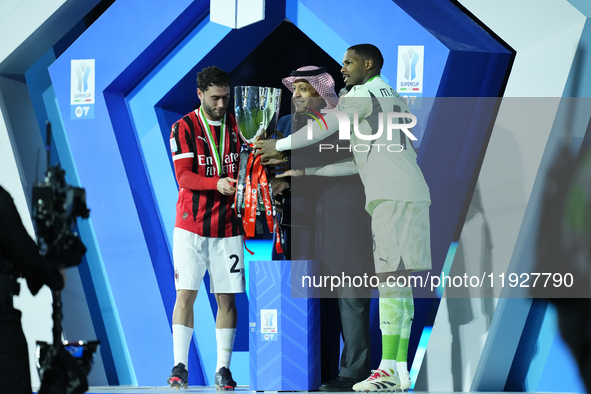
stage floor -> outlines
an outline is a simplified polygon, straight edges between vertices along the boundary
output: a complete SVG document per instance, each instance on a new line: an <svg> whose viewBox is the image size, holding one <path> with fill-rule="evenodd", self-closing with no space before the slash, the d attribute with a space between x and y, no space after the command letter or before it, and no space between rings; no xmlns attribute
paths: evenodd
<svg viewBox="0 0 591 394"><path fill-rule="evenodd" d="M219 394L222 392L216 390L214 386L189 386L188 390L182 389L178 390L165 386L156 387L116 386L104 386L98 387L90 387L86 394L117 394L115 393L124 394L170 394L174 393L179 394L189 393L210 394L216 393ZM238 386L235 391L243 394L252 392L248 386ZM33 388L33 393L36 394L38 389ZM275 390L268 393L277 393Z"/></svg>
<svg viewBox="0 0 591 394"><path fill-rule="evenodd" d="M218 394L222 393L221 391L217 391L214 386L191 386L186 390L184 389L176 390L169 387L132 387L113 386L109 387L90 387L87 393L90 394L113 394L117 393L124 394L169 394L173 393L180 394L188 393L211 394L217 393ZM239 393L253 393L248 386L238 386L235 391ZM265 393L277 393L277 391L269 391ZM305 393L301 391L298 393Z"/></svg>
<svg viewBox="0 0 591 394"><path fill-rule="evenodd" d="M188 390L182 389L178 390L168 387L136 387L114 386L108 387L90 387L87 393L90 394L113 394L117 393L126 394L166 394L175 393L179 394L184 393L195 393L206 394L221 393L212 386L189 386ZM248 386L238 386L235 391L244 393L247 392L251 392Z"/></svg>
<svg viewBox="0 0 591 394"><path fill-rule="evenodd" d="M215 387L205 386L190 386L187 391L186 389L176 390L169 387L140 387L118 386L112 386L108 387L90 387L87 393L90 394L113 394L117 393L122 394L169 394L174 393L179 394L188 393L211 394L215 393L220 394L220 391L216 391ZM236 392L241 393L252 392L248 386L237 386ZM485 394L512 394L507 392L488 392ZM429 392L429 394L451 394L448 392ZM279 393L276 391L268 391L264 393ZM461 393L464 394L478 394L476 393ZM297 393L304 393L306 392L300 391ZM316 391L313 393L320 393L322 392ZM351 394L351 392L345 392L343 393ZM516 394L524 394L522 393L513 393Z"/></svg>
<svg viewBox="0 0 591 394"><path fill-rule="evenodd" d="M211 394L215 393L220 394L221 392L216 390L214 386L189 386L188 390L180 389L182 390L176 390L169 387L132 387L113 386L109 387L90 387L87 393L90 394L113 394L117 393L124 394L169 394L173 393L180 394L188 393ZM235 391L241 393L252 392L248 386L238 386ZM276 391L267 391L263 393L279 393ZM303 391L298 391L298 393L307 393ZM344 393L351 394L351 392L342 392ZM315 393L322 393L319 391L315 391ZM497 393L500 394L509 394L507 393ZM489 394L496 394L494 393L486 393Z"/></svg>

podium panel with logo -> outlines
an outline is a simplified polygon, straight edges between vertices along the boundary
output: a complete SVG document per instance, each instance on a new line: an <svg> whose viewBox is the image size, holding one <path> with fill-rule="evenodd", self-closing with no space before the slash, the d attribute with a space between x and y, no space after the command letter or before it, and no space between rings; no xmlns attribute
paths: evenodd
<svg viewBox="0 0 591 394"><path fill-rule="evenodd" d="M249 342L250 364L250 388L254 391L302 391L317 390L320 384L320 304L318 298L292 297L292 276L312 275L315 269L315 261L251 261L249 267ZM294 292L300 296L304 295L294 287Z"/></svg>

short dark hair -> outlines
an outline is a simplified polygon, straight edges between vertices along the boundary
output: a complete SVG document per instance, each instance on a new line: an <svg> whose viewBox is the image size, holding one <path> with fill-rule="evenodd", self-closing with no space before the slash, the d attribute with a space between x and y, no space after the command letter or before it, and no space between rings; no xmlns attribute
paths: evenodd
<svg viewBox="0 0 591 394"><path fill-rule="evenodd" d="M204 92L211 86L218 86L222 87L227 86L231 86L231 82L229 74L225 71L215 66L210 66L203 69L197 73L197 86L200 90Z"/></svg>
<svg viewBox="0 0 591 394"><path fill-rule="evenodd" d="M384 61L381 51L375 46L371 44L357 44L359 45L354 45L348 48L348 50L355 50L356 55L360 56L364 61L369 59L373 61L378 70L382 68Z"/></svg>

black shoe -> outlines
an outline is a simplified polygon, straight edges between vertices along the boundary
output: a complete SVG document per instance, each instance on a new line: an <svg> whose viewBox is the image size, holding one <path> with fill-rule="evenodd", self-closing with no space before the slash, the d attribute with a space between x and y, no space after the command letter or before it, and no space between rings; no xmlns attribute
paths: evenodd
<svg viewBox="0 0 591 394"><path fill-rule="evenodd" d="M319 388L320 391L328 391L332 392L347 391L353 391L352 386L358 381L351 378L346 377L338 376L335 380L321 384Z"/></svg>
<svg viewBox="0 0 591 394"><path fill-rule="evenodd" d="M178 363L172 370L171 374L167 380L167 383L172 387L178 390L178 389L183 388L188 389L188 371L183 363Z"/></svg>
<svg viewBox="0 0 591 394"><path fill-rule="evenodd" d="M236 386L236 382L232 379L232 375L229 369L225 367L221 367L215 375L215 386L217 390L228 391L234 391Z"/></svg>

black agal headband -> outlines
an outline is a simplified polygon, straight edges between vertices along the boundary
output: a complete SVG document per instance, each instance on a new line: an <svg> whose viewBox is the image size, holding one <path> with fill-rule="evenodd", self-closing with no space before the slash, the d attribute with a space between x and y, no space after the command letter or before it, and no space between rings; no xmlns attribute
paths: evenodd
<svg viewBox="0 0 591 394"><path fill-rule="evenodd" d="M325 72L326 72L326 67L322 66L318 68L313 70L305 70L299 71L295 70L290 73L290 76L312 76L319 75Z"/></svg>

